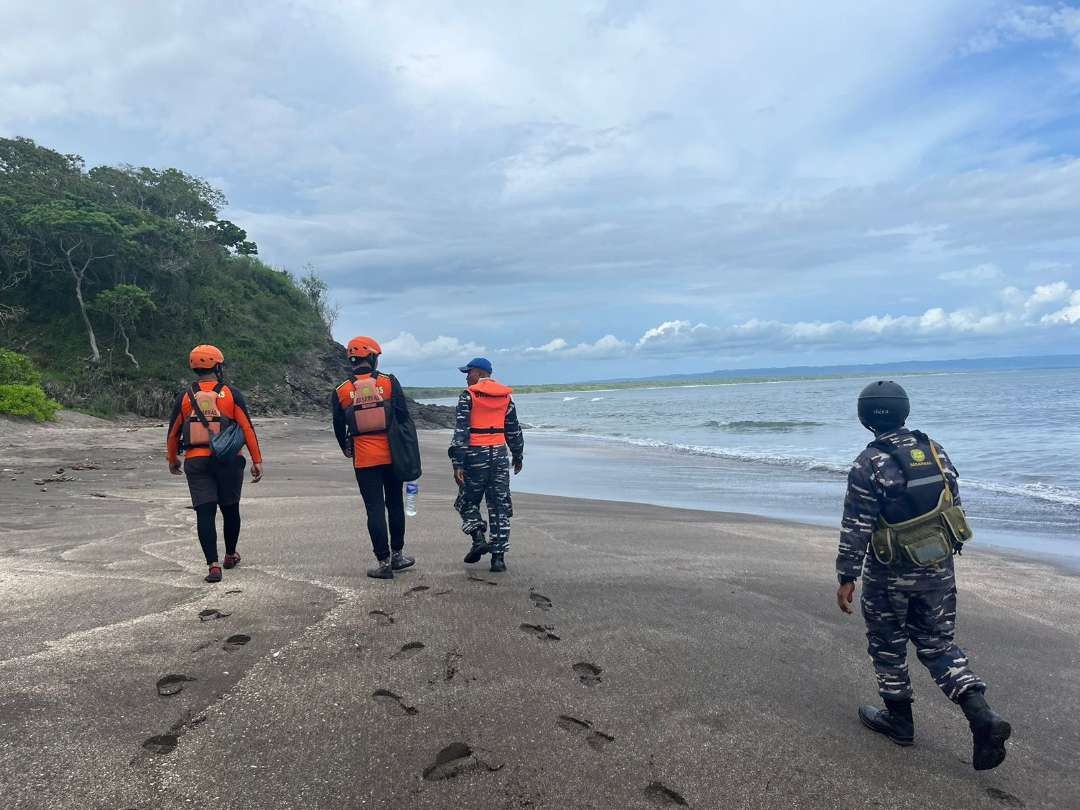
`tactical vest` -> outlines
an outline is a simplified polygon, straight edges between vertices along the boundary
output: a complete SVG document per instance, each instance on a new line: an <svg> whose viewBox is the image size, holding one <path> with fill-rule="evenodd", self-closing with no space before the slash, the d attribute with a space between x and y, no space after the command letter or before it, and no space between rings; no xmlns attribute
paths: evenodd
<svg viewBox="0 0 1080 810"><path fill-rule="evenodd" d="M507 411L509 407L512 389L490 378L481 380L467 389L471 397L470 428L470 446L495 446L505 444L505 424Z"/></svg>
<svg viewBox="0 0 1080 810"><path fill-rule="evenodd" d="M872 536L871 545L876 558L886 566L896 563L901 552L915 566L935 566L946 560L973 536L962 509L954 503L943 465L933 444L924 433L912 431L917 446L904 448L887 439L879 439L868 445L889 455L901 469L905 484L903 492L884 501L878 523Z"/></svg>
<svg viewBox="0 0 1080 810"><path fill-rule="evenodd" d="M347 381L339 387L339 399L344 407L349 435L354 437L376 433L385 433L389 425L390 391L390 379L384 375L373 374L354 377L351 381Z"/></svg>
<svg viewBox="0 0 1080 810"><path fill-rule="evenodd" d="M231 397L224 391L225 385L221 381L210 390L203 390L199 383L195 382L186 394L187 404L190 409L184 420L182 430L182 448L206 447L210 445L211 436L219 434L221 430L231 424L232 420L224 411L232 409L225 406L226 400L231 404ZM196 406L206 419L206 425L199 419L196 410Z"/></svg>

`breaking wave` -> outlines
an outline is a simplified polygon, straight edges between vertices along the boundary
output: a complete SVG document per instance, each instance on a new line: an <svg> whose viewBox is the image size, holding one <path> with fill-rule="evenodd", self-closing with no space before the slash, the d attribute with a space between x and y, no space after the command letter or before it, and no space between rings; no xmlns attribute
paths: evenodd
<svg viewBox="0 0 1080 810"><path fill-rule="evenodd" d="M746 420L726 422L720 422L716 420L708 420L701 426L733 433L785 433L811 429L817 427L824 426L824 423L809 421L768 421Z"/></svg>

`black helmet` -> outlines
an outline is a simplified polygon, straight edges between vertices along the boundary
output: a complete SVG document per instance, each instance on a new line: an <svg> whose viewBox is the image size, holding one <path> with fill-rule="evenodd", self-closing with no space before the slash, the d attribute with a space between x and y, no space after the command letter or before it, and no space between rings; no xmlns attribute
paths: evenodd
<svg viewBox="0 0 1080 810"><path fill-rule="evenodd" d="M910 412L910 402L906 391L898 384L892 381L877 381L866 386L858 397L858 417L863 426L872 431L881 432L897 429L904 424Z"/></svg>

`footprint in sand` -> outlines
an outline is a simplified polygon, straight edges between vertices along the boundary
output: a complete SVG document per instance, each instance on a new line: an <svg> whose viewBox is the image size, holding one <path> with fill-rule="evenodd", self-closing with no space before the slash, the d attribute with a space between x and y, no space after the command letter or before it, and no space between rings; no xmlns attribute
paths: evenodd
<svg viewBox="0 0 1080 810"><path fill-rule="evenodd" d="M156 754L169 754L177 747L179 736L189 729L204 723L207 719L206 714L193 717L189 713L173 724L167 733L150 737L141 744L146 751ZM132 759L132 764L136 764L139 758Z"/></svg>
<svg viewBox="0 0 1080 810"><path fill-rule="evenodd" d="M590 722L567 715L560 715L557 722L560 727L573 734L583 734L587 744L595 750L601 751L616 739L612 735L593 729Z"/></svg>
<svg viewBox="0 0 1080 810"><path fill-rule="evenodd" d="M530 600L533 604L533 606L543 611L547 611L551 609L553 605L552 601L547 597L541 594L534 592L530 592L529 596Z"/></svg>
<svg viewBox="0 0 1080 810"><path fill-rule="evenodd" d="M449 779L470 771L481 769L489 771L499 771L504 765L503 761L496 757L491 752L480 749L476 749L463 742L454 742L440 750L431 764L424 769L423 778L428 781L433 781Z"/></svg>
<svg viewBox="0 0 1080 810"><path fill-rule="evenodd" d="M396 622L391 613L381 610L372 610L368 615L374 619L379 626L388 626Z"/></svg>
<svg viewBox="0 0 1080 810"><path fill-rule="evenodd" d="M251 639L250 635L242 634L235 634L226 638L223 647L226 652L231 652L247 644Z"/></svg>
<svg viewBox="0 0 1080 810"><path fill-rule="evenodd" d="M242 589L233 589L225 591L225 594L228 595L242 593Z"/></svg>
<svg viewBox="0 0 1080 810"><path fill-rule="evenodd" d="M1027 806L1022 800L1015 796L999 789L989 786L986 790L987 795L996 801L1009 807L1023 808Z"/></svg>
<svg viewBox="0 0 1080 810"><path fill-rule="evenodd" d="M482 583L493 586L497 586L499 583L471 574L466 577L471 581Z"/></svg>
<svg viewBox="0 0 1080 810"><path fill-rule="evenodd" d="M176 747L178 743L178 735L174 734L167 734L150 737L141 744L143 748L155 754L167 754L173 751Z"/></svg>
<svg viewBox="0 0 1080 810"><path fill-rule="evenodd" d="M410 642L403 645L399 651L391 656L392 660L396 659L409 658L413 657L426 647L422 642Z"/></svg>
<svg viewBox="0 0 1080 810"><path fill-rule="evenodd" d="M395 711L399 710L405 714L411 716L418 714L418 710L414 707L404 704L401 697L392 691L383 689L379 689L374 691L372 696L375 701Z"/></svg>
<svg viewBox="0 0 1080 810"><path fill-rule="evenodd" d="M199 617L202 622L225 618L231 615L231 613L225 613L215 608L209 608L199 612Z"/></svg>
<svg viewBox="0 0 1080 810"><path fill-rule="evenodd" d="M685 798L681 795L660 782L654 781L647 786L643 791L646 798L655 805L662 806L690 806Z"/></svg>
<svg viewBox="0 0 1080 810"><path fill-rule="evenodd" d="M168 674L159 679L156 683L156 687L159 695L163 697L173 696L179 693L184 689L183 684L187 682L193 682L198 679L181 674Z"/></svg>
<svg viewBox="0 0 1080 810"><path fill-rule="evenodd" d="M405 596L420 593L429 590L431 587L423 585L418 585L406 591Z"/></svg>
<svg viewBox="0 0 1080 810"><path fill-rule="evenodd" d="M572 668L581 683L589 687L594 686L601 682L601 678L602 668L587 662L579 662L574 664Z"/></svg>
<svg viewBox="0 0 1080 810"><path fill-rule="evenodd" d="M552 632L553 627L523 623L519 626L521 630L541 640L556 641L562 640L560 637Z"/></svg>
<svg viewBox="0 0 1080 810"><path fill-rule="evenodd" d="M444 675L444 682L451 682L458 672L458 664L462 659L462 655L456 651L452 650L446 653Z"/></svg>
<svg viewBox="0 0 1080 810"><path fill-rule="evenodd" d="M690 803L680 795L666 785L662 782L650 782L648 787L642 791L647 799L654 804L663 807L689 807Z"/></svg>

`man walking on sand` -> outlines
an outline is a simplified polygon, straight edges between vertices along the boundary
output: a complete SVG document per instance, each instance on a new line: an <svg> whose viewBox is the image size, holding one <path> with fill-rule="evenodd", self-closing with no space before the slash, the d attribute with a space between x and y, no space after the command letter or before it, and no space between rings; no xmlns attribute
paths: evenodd
<svg viewBox="0 0 1080 810"><path fill-rule="evenodd" d="M346 350L353 375L335 389L330 398L335 435L344 456L352 460L355 476L366 510L368 531L377 565L366 572L369 577L377 579L393 579L395 574L413 566L416 560L404 552L406 526L403 490L405 482L395 471L394 458L389 434L395 422L411 426L412 422L401 386L395 376L377 370L382 348L372 337L358 335L349 342Z"/></svg>
<svg viewBox="0 0 1080 810"><path fill-rule="evenodd" d="M458 399L454 434L448 453L453 465L454 479L460 488L455 507L462 517L462 532L472 537L472 544L464 559L465 563L477 563L486 552L491 554L490 571L505 572L505 555L509 549L510 523L513 512L510 491L510 465L517 475L523 467L524 440L511 394L513 390L492 379L492 365L488 359L477 357L458 370L467 375L467 388ZM487 498L488 525L481 518L480 501ZM485 540L485 533L490 530L490 543Z"/></svg>
<svg viewBox="0 0 1080 810"><path fill-rule="evenodd" d="M904 427L911 405L904 389L892 381L879 381L864 388L859 397L858 412L861 423L875 434L875 440L856 459L849 474L839 551L836 563L839 582L836 601L843 612L850 614L857 578L863 574L862 611L879 690L885 709L862 706L857 710L862 724L902 746L913 745L912 691L906 659L908 640L914 643L918 657L948 698L963 709L973 736L973 765L976 770L992 769L1004 761L1011 725L990 709L984 697L987 686L969 667L966 654L954 642L956 598L953 557L972 534L960 505L957 472L942 447L922 433Z"/></svg>

